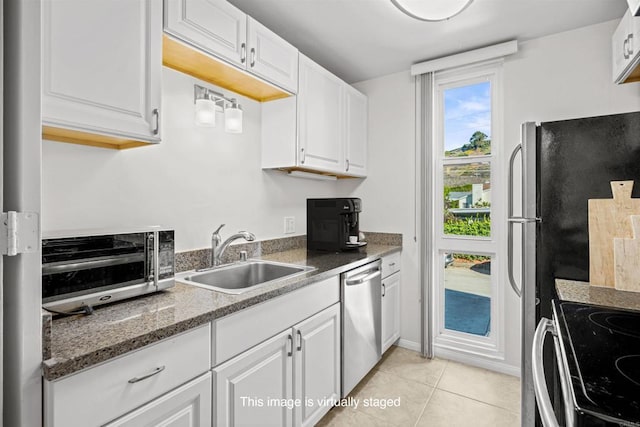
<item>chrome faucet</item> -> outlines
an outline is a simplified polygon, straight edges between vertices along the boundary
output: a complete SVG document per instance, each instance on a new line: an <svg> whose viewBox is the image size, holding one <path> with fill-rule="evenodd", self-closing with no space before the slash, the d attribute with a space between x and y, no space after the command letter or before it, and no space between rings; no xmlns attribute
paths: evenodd
<svg viewBox="0 0 640 427"><path fill-rule="evenodd" d="M238 233L234 234L228 238L223 242L219 232L226 224L221 224L216 231L212 234L212 243L211 266L213 267L221 265L222 263L221 259L229 244L238 239L243 238L247 241L254 241L256 236L252 233L245 231L239 231Z"/></svg>

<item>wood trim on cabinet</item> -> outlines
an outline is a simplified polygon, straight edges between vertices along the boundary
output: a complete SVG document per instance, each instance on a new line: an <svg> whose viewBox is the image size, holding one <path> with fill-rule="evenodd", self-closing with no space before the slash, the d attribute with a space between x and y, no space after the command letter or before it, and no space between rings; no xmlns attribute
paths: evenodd
<svg viewBox="0 0 640 427"><path fill-rule="evenodd" d="M263 102L289 97L291 94L260 80L256 77L201 52L165 34L163 34L163 65L176 70L258 101Z"/></svg>
<svg viewBox="0 0 640 427"><path fill-rule="evenodd" d="M150 145L154 145L154 143L133 140L98 134L91 133L68 129L49 126L42 126L42 139L60 142L70 143L89 146L119 150Z"/></svg>
<svg viewBox="0 0 640 427"><path fill-rule="evenodd" d="M639 65L632 71L624 81L623 83L627 83L636 82L640 81L640 65Z"/></svg>
<svg viewBox="0 0 640 427"><path fill-rule="evenodd" d="M319 171L311 168L299 167L284 167L282 168L276 168L279 170L285 172L298 171L317 174L317 175L321 175L335 177L338 179L349 179L362 178L357 176L345 175L340 174L331 172Z"/></svg>

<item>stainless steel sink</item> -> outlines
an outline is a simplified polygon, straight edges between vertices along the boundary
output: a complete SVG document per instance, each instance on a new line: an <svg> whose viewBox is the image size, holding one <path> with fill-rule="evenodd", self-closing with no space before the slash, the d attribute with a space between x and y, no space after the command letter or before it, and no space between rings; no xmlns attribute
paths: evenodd
<svg viewBox="0 0 640 427"><path fill-rule="evenodd" d="M176 276L177 280L193 285L225 293L238 294L263 286L275 280L293 277L316 269L314 267L300 266L298 265L256 260L250 260L246 262L242 262L220 267L205 271L183 273Z"/></svg>

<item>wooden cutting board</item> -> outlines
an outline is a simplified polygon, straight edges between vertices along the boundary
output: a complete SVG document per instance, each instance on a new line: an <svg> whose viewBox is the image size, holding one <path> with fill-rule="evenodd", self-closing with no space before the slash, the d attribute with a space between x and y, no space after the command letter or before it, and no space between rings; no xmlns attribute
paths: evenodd
<svg viewBox="0 0 640 427"><path fill-rule="evenodd" d="M630 215L640 215L640 199L631 199L634 181L611 181L613 199L589 199L588 204L590 274L589 280L592 285L610 287L615 287L614 248L614 238L621 238L632 239L633 235L630 219Z"/></svg>
<svg viewBox="0 0 640 427"><path fill-rule="evenodd" d="M615 288L619 290L640 292L640 216L634 215L630 217L632 225L633 233L633 238L629 239L623 238L614 238L614 258L615 280Z"/></svg>

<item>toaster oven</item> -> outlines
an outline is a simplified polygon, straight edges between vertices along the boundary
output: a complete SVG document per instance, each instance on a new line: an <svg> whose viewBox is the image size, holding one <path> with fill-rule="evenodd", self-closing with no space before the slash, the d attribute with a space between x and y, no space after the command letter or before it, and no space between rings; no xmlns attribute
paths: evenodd
<svg viewBox="0 0 640 427"><path fill-rule="evenodd" d="M174 230L154 228L149 229L115 233L95 232L58 233L45 237L42 243L42 289L43 307L51 311L68 312L80 309L89 309L94 306L150 293L169 288L174 285L175 259Z"/></svg>

